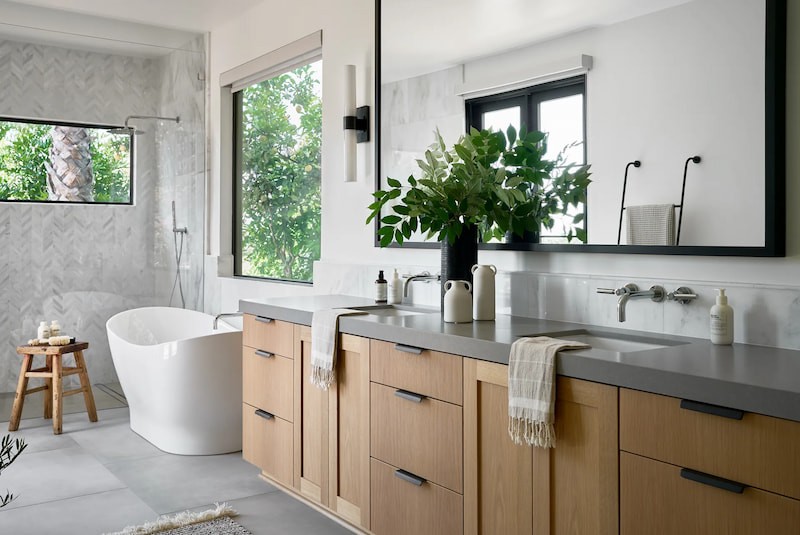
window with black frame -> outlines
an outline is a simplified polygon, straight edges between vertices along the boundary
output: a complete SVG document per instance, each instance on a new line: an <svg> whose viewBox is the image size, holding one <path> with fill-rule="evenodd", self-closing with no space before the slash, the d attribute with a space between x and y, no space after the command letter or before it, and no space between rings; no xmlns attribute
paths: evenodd
<svg viewBox="0 0 800 535"><path fill-rule="evenodd" d="M528 130L537 130L547 133L547 150L544 158L553 160L561 154L561 165L584 165L586 161L585 124L585 75L549 82L505 93L466 100L467 128L500 130L504 132L512 125L517 131L523 126ZM539 235L527 239L544 243L567 243L569 234L585 239L586 217L587 208L584 202L575 207L569 206L566 214L554 217L555 223L552 228L541 228Z"/></svg>
<svg viewBox="0 0 800 535"><path fill-rule="evenodd" d="M132 169L133 135L131 131L98 125L12 118L0 118L0 201L17 202L117 204L132 204Z"/></svg>

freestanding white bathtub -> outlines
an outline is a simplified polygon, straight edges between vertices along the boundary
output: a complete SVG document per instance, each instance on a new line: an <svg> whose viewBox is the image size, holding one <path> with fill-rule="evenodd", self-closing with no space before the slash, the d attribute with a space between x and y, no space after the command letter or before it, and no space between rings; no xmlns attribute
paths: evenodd
<svg viewBox="0 0 800 535"><path fill-rule="evenodd" d="M131 429L164 452L185 455L203 455L227 453L242 450L242 383L241 332L220 320L218 330L212 329L214 317L197 311L163 307L147 307L121 312L109 319L106 326L113 361L123 390L129 405Z"/></svg>

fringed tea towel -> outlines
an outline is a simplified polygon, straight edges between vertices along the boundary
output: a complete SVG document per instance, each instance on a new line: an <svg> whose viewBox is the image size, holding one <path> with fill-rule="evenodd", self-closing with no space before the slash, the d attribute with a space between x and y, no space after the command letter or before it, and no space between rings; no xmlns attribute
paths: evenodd
<svg viewBox="0 0 800 535"><path fill-rule="evenodd" d="M545 448L555 448L554 412L555 402L555 356L560 349L575 349L591 347L585 343L543 337L519 338L512 344L509 361L508 380L509 412L509 435L516 444L525 444Z"/></svg>
<svg viewBox="0 0 800 535"><path fill-rule="evenodd" d="M366 314L366 312L349 309L327 309L313 312L311 325L312 335L312 368L310 380L316 386L323 390L327 390L335 380L335 359L337 348L339 317L345 315L355 315Z"/></svg>

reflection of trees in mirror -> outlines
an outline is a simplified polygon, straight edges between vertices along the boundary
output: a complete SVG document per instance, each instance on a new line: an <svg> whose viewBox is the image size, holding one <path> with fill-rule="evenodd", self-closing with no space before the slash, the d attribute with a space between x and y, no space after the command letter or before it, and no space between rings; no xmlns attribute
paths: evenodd
<svg viewBox="0 0 800 535"><path fill-rule="evenodd" d="M0 473L9 466L11 465L27 446L23 439L12 439L11 435L5 435L0 443ZM9 504L15 497L10 491L6 491L6 495L0 495L0 508Z"/></svg>
<svg viewBox="0 0 800 535"><path fill-rule="evenodd" d="M407 187L398 180L387 178L389 189L374 192L375 200L369 207L370 213L366 223L377 217L382 225L379 230L380 246L385 247L395 241L400 245L418 230L430 238L453 243L465 225L479 224L483 240L502 239L508 232L522 237L527 232L537 232L542 228L553 228L555 216L567 213L567 209L585 202L586 189L590 182L589 165L566 164L563 150L554 160L546 159L547 137L545 133L520 129L519 136L513 127L509 127L506 133L489 130L472 130L457 141L451 149L447 149L438 131L435 142L425 153L425 159L417 161L421 172L418 178L409 175ZM567 236L585 241L585 231L580 228ZM383 207L391 208L392 214L380 215ZM580 223L582 212L573 217L574 223Z"/></svg>
<svg viewBox="0 0 800 535"><path fill-rule="evenodd" d="M313 273L313 262L320 257L320 235L321 217L320 182L322 106L320 77L321 63L301 67L293 71L242 89L241 215L242 235L241 239L242 275L311 281Z"/></svg>
<svg viewBox="0 0 800 535"><path fill-rule="evenodd" d="M130 136L114 136L104 129L43 124L0 121L0 200L44 201L48 200L65 201L123 203L130 203Z"/></svg>

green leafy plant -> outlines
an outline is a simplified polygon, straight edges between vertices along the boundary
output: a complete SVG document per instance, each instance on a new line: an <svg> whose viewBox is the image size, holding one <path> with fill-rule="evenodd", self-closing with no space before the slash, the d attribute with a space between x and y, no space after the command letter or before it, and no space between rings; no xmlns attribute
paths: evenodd
<svg viewBox="0 0 800 535"><path fill-rule="evenodd" d="M547 134L537 131L527 131L524 127L518 132L511 126L506 132L471 129L448 150L438 130L435 141L417 162L420 172L419 177L409 176L405 187L398 179L387 178L388 189L374 192L375 201L367 207L370 211L366 223L380 217L379 240L383 248L395 241L401 245L417 230L441 241L455 242L465 225L478 225L484 241L502 237L508 232L521 236L526 232L537 232L542 228L553 228L553 214L564 215L569 206L577 206L585 201L586 189L590 182L589 165L577 166L565 163L564 150L553 160L546 160ZM569 240L576 238L585 241L585 229L577 229L567 235ZM582 213L572 217L575 224L584 218ZM390 207L392 213L380 216L384 207Z"/></svg>
<svg viewBox="0 0 800 535"><path fill-rule="evenodd" d="M17 458L27 446L23 439L12 439L11 435L5 435L0 443L0 473L14 462ZM6 491L5 496L0 495L0 508L9 504L15 497L10 491Z"/></svg>

